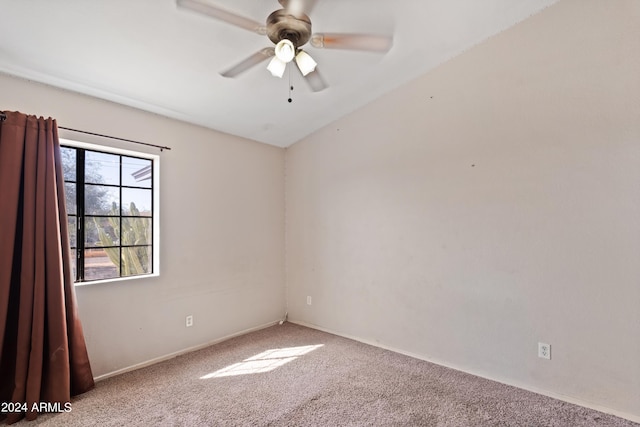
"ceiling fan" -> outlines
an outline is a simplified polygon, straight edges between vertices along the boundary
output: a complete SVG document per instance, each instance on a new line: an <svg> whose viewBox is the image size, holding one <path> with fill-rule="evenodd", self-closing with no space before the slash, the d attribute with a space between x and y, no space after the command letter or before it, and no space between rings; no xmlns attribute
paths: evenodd
<svg viewBox="0 0 640 427"><path fill-rule="evenodd" d="M253 20L200 0L177 0L177 5L186 9L201 13L235 26L261 35L265 35L276 45L262 49L220 74L225 77L235 77L266 60L272 58L267 67L273 76L282 77L289 62L295 60L297 67L313 91L320 91L328 87L317 70L317 62L301 48L308 42L315 48L344 49L379 52L386 52L392 47L392 37L384 35L336 33L311 33L312 24L308 15L311 11L317 0L278 0L283 8L275 11L268 16L265 25Z"/></svg>

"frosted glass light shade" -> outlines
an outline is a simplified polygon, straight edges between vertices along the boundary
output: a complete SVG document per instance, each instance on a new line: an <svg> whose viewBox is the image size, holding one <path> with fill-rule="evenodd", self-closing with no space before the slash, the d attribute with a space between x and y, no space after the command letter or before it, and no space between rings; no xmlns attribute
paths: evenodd
<svg viewBox="0 0 640 427"><path fill-rule="evenodd" d="M317 65L317 64L313 58L305 52L301 50L295 57L298 67L303 75L304 76L314 71Z"/></svg>
<svg viewBox="0 0 640 427"><path fill-rule="evenodd" d="M287 39L281 39L277 44L275 48L275 53L276 57L280 59L282 62L287 63L294 59L295 53L295 47L291 41Z"/></svg>
<svg viewBox="0 0 640 427"><path fill-rule="evenodd" d="M281 61L276 55L270 62L267 67L267 68L275 78L276 77L282 78L286 68L286 62Z"/></svg>

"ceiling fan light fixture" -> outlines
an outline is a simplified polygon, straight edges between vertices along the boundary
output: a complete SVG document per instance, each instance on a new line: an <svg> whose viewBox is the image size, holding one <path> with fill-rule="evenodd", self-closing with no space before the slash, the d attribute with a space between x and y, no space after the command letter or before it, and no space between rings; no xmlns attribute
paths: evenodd
<svg viewBox="0 0 640 427"><path fill-rule="evenodd" d="M310 73L314 71L317 65L316 61L308 54L304 51L300 50L296 57L295 56L296 63L303 76L307 76Z"/></svg>
<svg viewBox="0 0 640 427"><path fill-rule="evenodd" d="M276 44L275 49L275 56L281 61L285 64L289 62L294 59L295 53L295 46L290 40L286 39L282 39Z"/></svg>
<svg viewBox="0 0 640 427"><path fill-rule="evenodd" d="M268 70L271 72L272 76L282 78L284 74L286 67L287 63L282 61L276 56L270 61L270 62L267 67L267 71Z"/></svg>

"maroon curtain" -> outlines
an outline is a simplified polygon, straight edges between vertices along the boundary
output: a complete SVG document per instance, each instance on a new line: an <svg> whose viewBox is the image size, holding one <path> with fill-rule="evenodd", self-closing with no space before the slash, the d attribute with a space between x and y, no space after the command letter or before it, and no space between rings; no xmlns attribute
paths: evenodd
<svg viewBox="0 0 640 427"><path fill-rule="evenodd" d="M43 402L60 405L63 410L71 396L90 390L94 385L83 333L77 310L71 270L62 167L56 121L14 112L6 112L6 120L0 122L0 402L19 403L29 409L24 413L0 414L10 424L22 418L35 419L38 413L33 407Z"/></svg>

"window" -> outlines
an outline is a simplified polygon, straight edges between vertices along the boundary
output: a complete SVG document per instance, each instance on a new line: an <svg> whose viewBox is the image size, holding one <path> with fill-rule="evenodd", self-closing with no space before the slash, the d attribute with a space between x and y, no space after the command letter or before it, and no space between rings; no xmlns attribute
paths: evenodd
<svg viewBox="0 0 640 427"><path fill-rule="evenodd" d="M72 251L72 265L76 283L154 274L154 259L157 255L154 220L158 217L154 211L154 186L157 158L139 153L119 151L111 152L85 148L82 144L67 144L71 141L61 140L61 152L64 174L66 203L69 225L69 238Z"/></svg>

